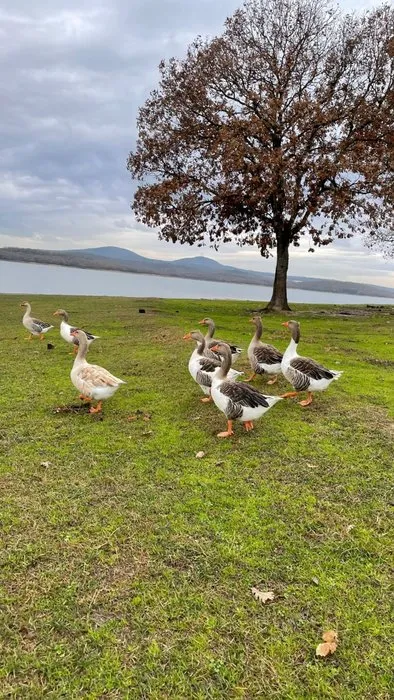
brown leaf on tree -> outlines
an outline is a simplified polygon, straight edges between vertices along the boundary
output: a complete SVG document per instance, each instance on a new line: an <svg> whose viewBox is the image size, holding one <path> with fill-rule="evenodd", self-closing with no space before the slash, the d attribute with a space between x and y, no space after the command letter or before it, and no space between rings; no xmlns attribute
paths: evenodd
<svg viewBox="0 0 394 700"><path fill-rule="evenodd" d="M335 652L337 648L338 638L337 631L332 630L325 632L322 636L323 642L318 645L316 649L316 656L323 657L329 656Z"/></svg>
<svg viewBox="0 0 394 700"><path fill-rule="evenodd" d="M265 604L274 600L275 599L275 595L273 591L262 591L256 587L252 587L251 592L255 599L260 602L264 604Z"/></svg>

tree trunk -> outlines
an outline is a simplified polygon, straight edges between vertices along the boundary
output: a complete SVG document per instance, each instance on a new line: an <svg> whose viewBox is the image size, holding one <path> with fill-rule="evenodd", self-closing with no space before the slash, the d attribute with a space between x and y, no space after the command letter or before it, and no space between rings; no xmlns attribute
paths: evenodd
<svg viewBox="0 0 394 700"><path fill-rule="evenodd" d="M266 311L291 311L287 299L287 275L289 259L289 241L285 239L285 241L278 239L277 244L277 261L272 296L270 301L266 308Z"/></svg>

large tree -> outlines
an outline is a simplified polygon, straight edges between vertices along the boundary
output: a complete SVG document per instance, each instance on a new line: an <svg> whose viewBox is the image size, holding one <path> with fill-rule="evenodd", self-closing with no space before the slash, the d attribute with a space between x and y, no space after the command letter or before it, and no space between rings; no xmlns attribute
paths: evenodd
<svg viewBox="0 0 394 700"><path fill-rule="evenodd" d="M310 248L331 243L335 237L347 237L356 231L368 235L393 227L394 215L392 140L394 124L394 65L392 43L394 32L394 9L387 4L363 15L343 15L327 0L248 0L226 23L223 35L208 41L198 37L189 48L185 60L172 59L160 65L161 77L158 89L152 92L139 114L137 146L128 159L128 169L139 184L132 206L139 221L158 229L161 238L169 241L218 247L220 243L234 241L241 245L256 245L265 257L276 247L277 264L270 310L288 309L286 286L290 244L298 246L302 235L309 235Z"/></svg>

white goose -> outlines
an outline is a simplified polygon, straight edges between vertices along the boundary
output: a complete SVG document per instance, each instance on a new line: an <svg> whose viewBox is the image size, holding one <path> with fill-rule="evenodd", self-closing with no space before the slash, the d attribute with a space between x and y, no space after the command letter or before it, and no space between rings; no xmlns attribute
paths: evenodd
<svg viewBox="0 0 394 700"><path fill-rule="evenodd" d="M296 391L284 393L283 398L293 397L304 391L308 391L308 399L299 402L301 406L307 406L311 404L313 400L313 392L324 391L334 380L338 380L342 374L342 372L327 369L312 359L299 356L297 352L297 348L300 338L300 324L296 321L292 320L281 324L290 329L292 337L288 347L283 355L282 364L282 373L293 386Z"/></svg>
<svg viewBox="0 0 394 700"><path fill-rule="evenodd" d="M275 375L266 383L271 385L275 383L281 370L282 353L273 346L269 344L261 342L262 330L262 321L260 316L255 316L249 321L256 326L255 333L248 347L248 357L253 372L251 376L244 381L250 382L257 374L264 375L262 374Z"/></svg>
<svg viewBox="0 0 394 700"><path fill-rule="evenodd" d="M211 393L214 404L227 416L227 430L218 434L218 437L225 438L233 435L233 421L237 419L242 421L247 432L254 428L253 421L258 419L274 405L283 398L279 396L266 396L253 387L243 382L235 382L229 379L228 375L231 365L231 351L228 345L224 343L219 343L211 349L223 356L222 365L215 372L212 382Z"/></svg>
<svg viewBox="0 0 394 700"><path fill-rule="evenodd" d="M204 325L208 326L208 330L205 336L206 343L208 348L212 351L212 346L220 342L224 342L213 337L215 333L216 327L214 321L210 318L207 317L199 321L199 325ZM242 351L240 347L230 343L226 343L229 345L231 351L232 363L234 363L238 358Z"/></svg>
<svg viewBox="0 0 394 700"><path fill-rule="evenodd" d="M91 365L86 360L86 356L88 348L87 338L85 332L77 329L71 334L79 340L78 353L74 361L70 376L73 384L80 393L80 399L88 401L96 400L98 402L96 406L90 408L90 413L98 413L102 411L102 401L111 397L121 385L127 383L116 377L105 369L97 365Z"/></svg>
<svg viewBox="0 0 394 700"><path fill-rule="evenodd" d="M26 340L32 340L33 336L39 336L40 340L44 340L44 334L54 327L53 325L49 324L31 316L31 306L29 302L25 301L26 302L21 303L21 307L25 307L26 309L22 321L23 326L29 331L30 335Z"/></svg>
<svg viewBox="0 0 394 700"><path fill-rule="evenodd" d="M78 351L79 340L76 337L72 335L72 332L78 329L77 327L72 327L68 322L69 317L67 312L63 309L59 309L52 314L55 316L61 317L60 332L61 337L68 343L73 345L73 352L76 354ZM99 338L99 336L96 336L83 329L86 335L88 347L94 340Z"/></svg>
<svg viewBox="0 0 394 700"><path fill-rule="evenodd" d="M201 399L201 402L206 403L212 401L211 394L211 389L212 379L218 367L221 367L221 362L217 355L212 354L208 358L205 354L206 350L206 340L200 331L193 331L183 336L183 340L196 340L197 346L190 357L188 367L190 373L192 377L201 388L206 397ZM231 368L229 371L229 377L234 379L243 373Z"/></svg>

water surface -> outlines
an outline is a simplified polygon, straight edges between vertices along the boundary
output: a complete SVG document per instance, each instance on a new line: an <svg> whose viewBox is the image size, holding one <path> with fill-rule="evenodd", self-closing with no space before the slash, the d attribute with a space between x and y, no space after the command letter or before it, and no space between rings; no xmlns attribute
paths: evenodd
<svg viewBox="0 0 394 700"><path fill-rule="evenodd" d="M4 261L0 261L0 293L15 293L25 296L35 294L62 295L90 295L105 296L150 297L204 299L233 299L266 302L271 298L271 287L187 279L112 271L92 270L68 267ZM295 303L342 304L394 304L394 299L386 299L382 297L364 296L319 292L289 288L288 293L289 301Z"/></svg>

